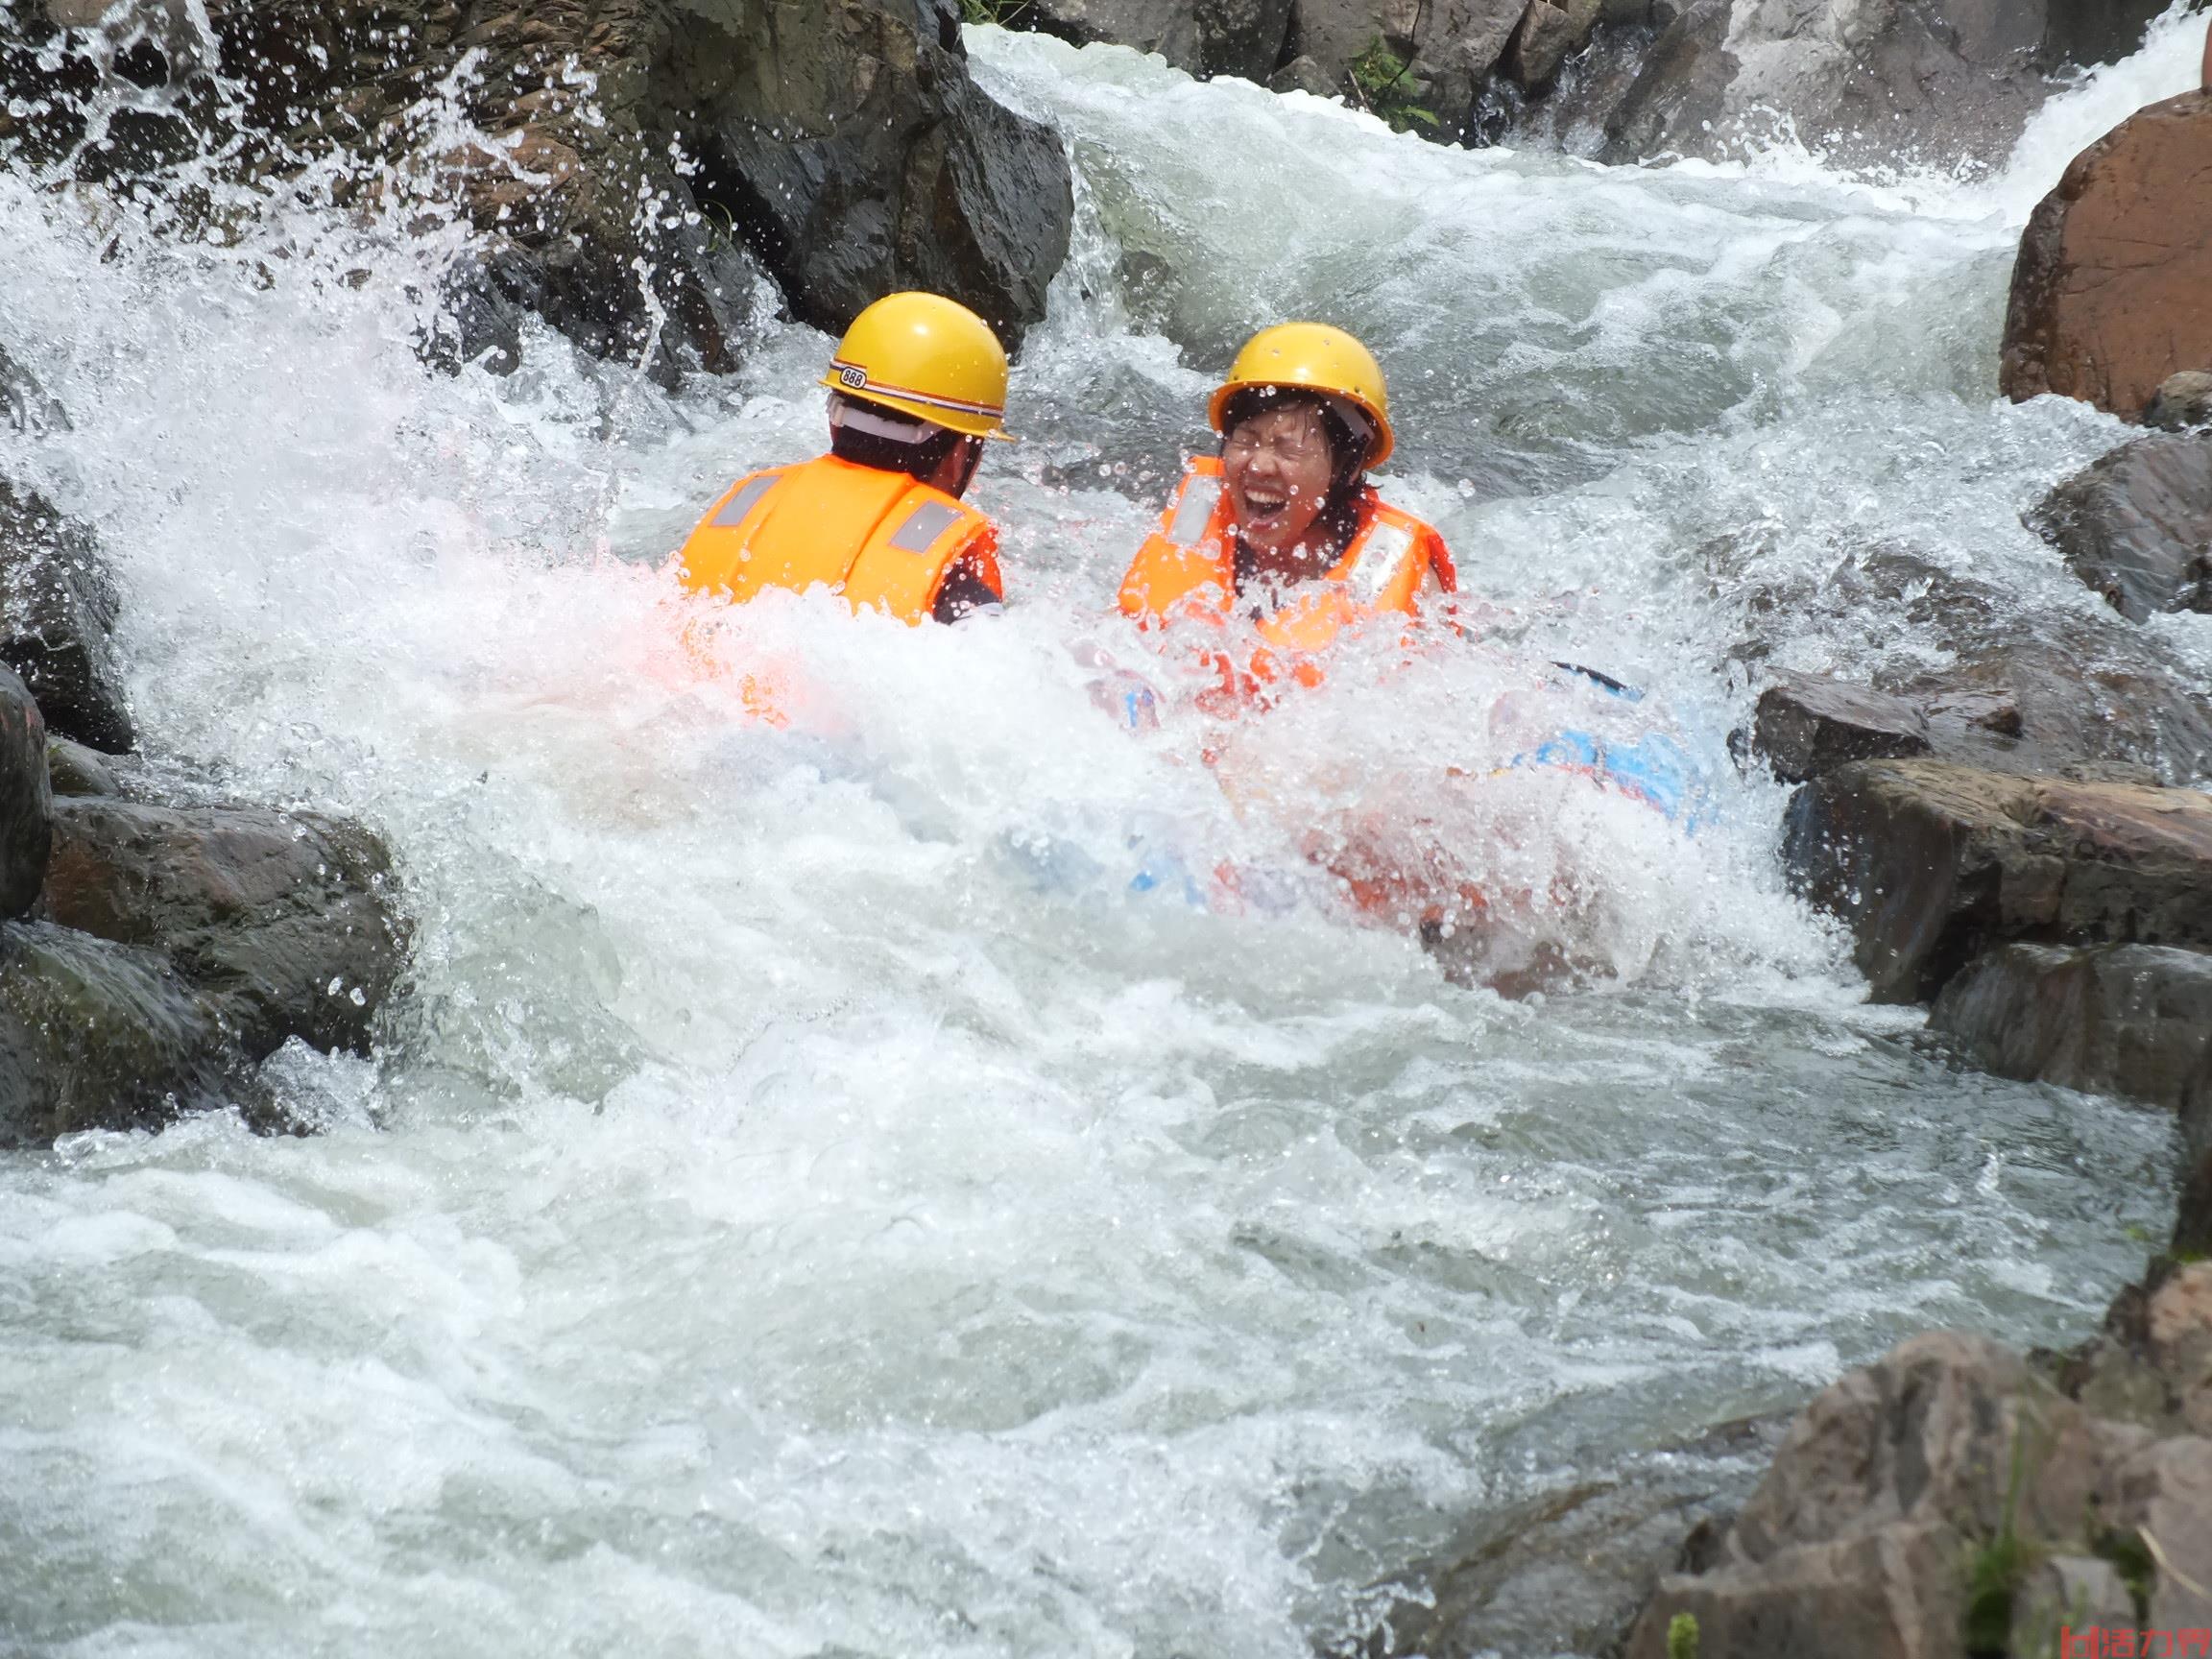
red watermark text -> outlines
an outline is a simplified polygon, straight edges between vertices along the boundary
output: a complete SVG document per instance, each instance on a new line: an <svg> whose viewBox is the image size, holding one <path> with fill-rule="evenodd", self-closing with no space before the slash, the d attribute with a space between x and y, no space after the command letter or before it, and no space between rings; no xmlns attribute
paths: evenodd
<svg viewBox="0 0 2212 1659"><path fill-rule="evenodd" d="M2092 1626L2077 1630L2069 1626L2060 1629L2059 1659L2212 1659L2212 1628L2165 1629Z"/></svg>

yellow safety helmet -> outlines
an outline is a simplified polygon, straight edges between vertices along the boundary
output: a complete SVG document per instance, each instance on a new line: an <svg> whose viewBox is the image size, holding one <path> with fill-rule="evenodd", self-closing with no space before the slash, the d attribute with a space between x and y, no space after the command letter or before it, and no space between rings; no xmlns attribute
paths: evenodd
<svg viewBox="0 0 2212 1659"><path fill-rule="evenodd" d="M953 301L928 293L909 292L890 295L864 308L848 329L821 384L846 395L972 436L1008 439L1003 423L1009 373L1005 350L984 319Z"/></svg>
<svg viewBox="0 0 2212 1659"><path fill-rule="evenodd" d="M1365 466L1380 466L1394 449L1394 438L1387 412L1387 395L1383 375L1372 353L1351 334L1325 324L1292 323L1270 327L1254 336L1239 352L1226 380L1212 396L1208 414L1214 430L1223 433L1228 405L1238 393L1254 386L1307 390L1348 404L1363 415L1375 433Z"/></svg>

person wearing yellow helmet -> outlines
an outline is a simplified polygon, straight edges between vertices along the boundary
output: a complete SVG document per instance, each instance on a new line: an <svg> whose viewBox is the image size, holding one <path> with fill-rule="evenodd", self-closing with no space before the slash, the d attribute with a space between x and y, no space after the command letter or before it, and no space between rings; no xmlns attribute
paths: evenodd
<svg viewBox="0 0 2212 1659"><path fill-rule="evenodd" d="M748 473L719 497L686 541L678 560L685 586L743 602L766 589L830 588L856 609L878 608L908 622L950 621L1002 598L996 528L981 513L962 502L988 440L1003 439L1009 367L1003 348L985 321L953 301L926 293L902 293L877 301L848 328L821 383L830 389L830 452L810 462Z"/></svg>
<svg viewBox="0 0 2212 1659"><path fill-rule="evenodd" d="M1442 538L1431 525L1382 501L1366 475L1395 448L1384 379L1371 352L1348 332L1320 324L1293 323L1265 329L1247 343L1209 404L1210 422L1221 440L1217 454L1193 458L1157 531L1141 548L1119 589L1121 611L1147 627L1191 618L1224 625L1242 615L1261 636L1248 664L1216 658L1228 691L1251 695L1286 675L1310 685L1320 679L1312 659L1342 632L1381 613L1417 613L1423 596L1455 590L1455 569Z"/></svg>

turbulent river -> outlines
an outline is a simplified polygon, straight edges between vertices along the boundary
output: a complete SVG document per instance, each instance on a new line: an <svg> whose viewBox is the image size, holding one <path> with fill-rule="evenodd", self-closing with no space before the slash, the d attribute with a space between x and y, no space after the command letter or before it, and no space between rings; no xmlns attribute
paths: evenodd
<svg viewBox="0 0 2212 1659"><path fill-rule="evenodd" d="M1517 1002L1455 983L1403 931L1364 925L1318 897L1213 908L1127 878L1143 859L1296 864L1301 819L1392 810L1424 759L1486 760L1505 661L1567 657L1638 685L1705 754L1748 711L1747 649L1811 670L1943 656L1934 630L1761 600L1883 548L1977 576L2051 630L2097 608L2017 514L2122 430L2078 404L1996 399L1995 343L2018 228L2071 154L2138 104L2189 85L2196 39L2174 25L2045 110L2008 167L1981 180L1846 178L1793 151L1737 167L1607 170L1556 153L1441 150L1314 100L1191 82L1129 53L972 32L987 84L1063 131L1078 170L1078 244L1015 379L1016 445L993 451L978 496L1005 526L1013 604L961 628L907 630L816 600L764 604L724 625L717 648L776 668L801 712L766 727L678 643L688 622L662 565L703 503L737 471L819 448L826 338L760 312L746 372L672 394L537 337L515 377L424 369L406 271L444 253L303 214L218 249L0 172L5 340L70 411L75 428L0 456L102 532L127 596L122 641L147 742L230 794L359 814L394 844L419 923L411 987L373 1060L280 1052L266 1080L314 1136L259 1138L228 1113L0 1160L0 1651L73 1654L1299 1655L1356 1619L1364 1593L1479 1514L1741 1415L1781 1410L1914 1329L1957 1324L2025 1344L2078 1339L2170 1218L2170 1122L2118 1103L1961 1072L1906 1011L1869 1007L1839 940L1787 895L1776 863L1783 791L1728 771L1696 835L1514 777L1452 806L1462 852L1576 875L1570 930L1592 982ZM1235 806L1179 722L1134 736L1094 707L1078 648L1141 661L1111 597L1236 343L1289 315L1324 316L1370 339L1391 373L1402 436L1390 492L1441 525L1507 647L1323 697L1247 748ZM2158 622L2173 656L2212 667L2206 618Z"/></svg>

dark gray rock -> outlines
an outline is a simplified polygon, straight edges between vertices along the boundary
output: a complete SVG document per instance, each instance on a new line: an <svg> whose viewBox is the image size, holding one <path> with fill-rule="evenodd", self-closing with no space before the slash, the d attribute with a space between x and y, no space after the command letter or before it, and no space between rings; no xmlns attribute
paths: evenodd
<svg viewBox="0 0 2212 1659"><path fill-rule="evenodd" d="M114 753L132 749L136 739L110 637L120 604L90 528L59 513L43 498L0 479L0 662L20 675L37 700L50 731Z"/></svg>
<svg viewBox="0 0 2212 1659"><path fill-rule="evenodd" d="M0 1147L41 1146L78 1130L156 1128L186 1109L213 1103L232 1057L217 1008L180 979L159 950L111 942L47 923L0 922Z"/></svg>
<svg viewBox="0 0 2212 1659"><path fill-rule="evenodd" d="M530 9L492 0L211 0L205 11L221 45L218 63L167 62L161 72L195 136L188 147L255 183L277 185L341 147L358 158L335 192L388 190L396 179L473 225L475 255L454 277L450 325L426 348L439 358L512 357L520 314L535 312L596 355L650 357L657 374L734 367L751 301L755 257L777 277L795 315L834 332L866 303L896 288L931 288L971 304L1014 343L1043 313L1046 285L1064 258L1073 205L1067 164L1054 134L992 102L970 76L952 0L624 0L620 5ZM0 147L50 163L76 156L86 174L84 108L123 101L114 32L166 12L159 0L145 0L120 23L64 29L36 8L12 8L0 36ZM104 151L97 169L130 185L190 200L195 168L177 166L168 135ZM462 144L421 113L448 97L488 144Z"/></svg>
<svg viewBox="0 0 2212 1659"><path fill-rule="evenodd" d="M2000 774L1936 760L1886 760L1850 764L1817 778L1799 792L1789 812L1783 856L1801 893L1846 922L1876 1001L1913 1001L1931 998L1972 958L2008 942L2162 944L2212 948L2212 799L2197 791L2077 782Z"/></svg>
<svg viewBox="0 0 2212 1659"><path fill-rule="evenodd" d="M1104 43L1125 45L1142 52L1157 54L1172 65L1194 74L1201 69L1198 25L1192 0L1031 0L1016 20L1022 26L1082 45Z"/></svg>
<svg viewBox="0 0 2212 1659"><path fill-rule="evenodd" d="M2144 423L2157 430L2177 431L2212 426L2212 372L2187 371L2171 375L2162 383L2144 412Z"/></svg>
<svg viewBox="0 0 2212 1659"><path fill-rule="evenodd" d="M2212 771L2212 705L2195 689L2195 672L2169 643L2109 613L2066 617L2059 627L1987 582L1953 574L1930 560L1901 548L1862 550L1820 578L1775 582L1762 576L1764 550L1757 541L1723 538L1705 549L1717 587L1743 589L1748 632L1730 656L1763 674L1769 638L1797 632L1807 612L1861 617L1866 661L1854 665L1853 675L1924 712L1934 756L2004 771L2046 773L2100 781L2189 783ZM1939 669L1925 666L1929 644L1953 661ZM1886 659L1887 640L1899 647Z"/></svg>
<svg viewBox="0 0 2212 1659"><path fill-rule="evenodd" d="M1485 1516L1444 1554L1407 1575L1405 1590L1371 1631L1335 1650L1361 1659L1551 1659L1554 1654L1613 1652L1663 1575L1701 1564L1751 1491L1785 1425L1778 1420L1727 1425L1695 1442L1622 1467L1603 1479L1535 1498Z"/></svg>
<svg viewBox="0 0 2212 1659"><path fill-rule="evenodd" d="M1555 81L1567 58L1586 45L1599 19L1603 0L1530 0L1507 52L1504 64L1513 79L1523 89L1535 90L1548 87Z"/></svg>
<svg viewBox="0 0 2212 1659"><path fill-rule="evenodd" d="M2212 437L2162 436L2139 440L2112 452L2055 489L2029 516L2031 525L2061 551L2070 568L2129 620L2140 622L2156 613L2175 611L2212 612Z"/></svg>
<svg viewBox="0 0 2212 1659"><path fill-rule="evenodd" d="M387 853L375 838L356 824L246 806L168 807L107 798L80 797L58 801L46 897L53 921L101 937L160 951L182 978L212 1000L243 1053L256 1061L295 1035L320 1048L368 1049L376 1011L397 982L409 939Z"/></svg>
<svg viewBox="0 0 2212 1659"><path fill-rule="evenodd" d="M47 738L38 708L20 679L12 672L0 667L0 918L23 916L36 901L44 879L52 833L52 801L46 762Z"/></svg>
<svg viewBox="0 0 2212 1659"><path fill-rule="evenodd" d="M63 406L50 397L36 377L0 347L0 418L17 434L36 436L69 429L70 423Z"/></svg>
<svg viewBox="0 0 2212 1659"><path fill-rule="evenodd" d="M1195 0L1194 14L1198 30L1201 69L1208 76L1227 75L1262 83L1291 55L1286 49L1292 26L1293 0Z"/></svg>
<svg viewBox="0 0 2212 1659"><path fill-rule="evenodd" d="M1942 989L1932 1013L1931 1027L1955 1037L1978 1066L2002 1076L2049 1082L2082 1091L2119 1094L2176 1109L2199 1094L2212 1094L2212 955L2180 948L2135 945L2084 948L2010 944L1978 957Z"/></svg>
<svg viewBox="0 0 2212 1659"><path fill-rule="evenodd" d="M104 754L65 738L50 737L47 744L47 769L52 794L59 796L120 796L126 792L119 771L123 758Z"/></svg>
<svg viewBox="0 0 2212 1659"><path fill-rule="evenodd" d="M1847 683L1785 673L1759 695L1751 743L1783 781L1800 782L1851 761L1924 755L1931 751L1928 719L1910 702Z"/></svg>
<svg viewBox="0 0 2212 1659"><path fill-rule="evenodd" d="M1672 153L1699 155L1708 147L1707 136L1721 120L1739 63L1726 47L1731 11L1729 0L1695 0L1661 32L1632 82L1603 118L1601 158L1609 164L1629 164Z"/></svg>

